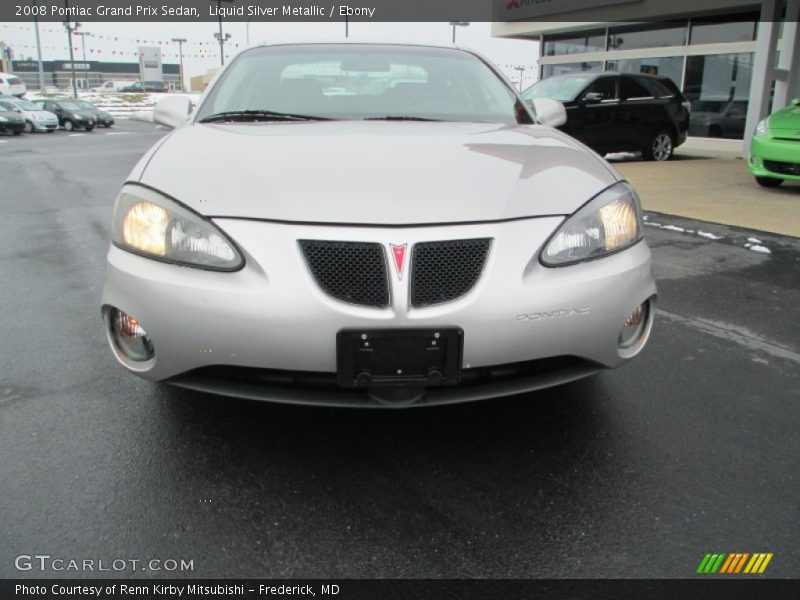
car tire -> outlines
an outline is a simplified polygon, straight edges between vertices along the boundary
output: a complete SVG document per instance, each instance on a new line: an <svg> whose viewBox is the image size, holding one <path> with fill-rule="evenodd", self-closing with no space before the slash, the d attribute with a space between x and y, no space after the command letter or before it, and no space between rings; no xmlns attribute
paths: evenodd
<svg viewBox="0 0 800 600"><path fill-rule="evenodd" d="M767 188L774 188L780 186L784 181L781 179L769 177L762 177L756 176L755 178L757 183L761 186Z"/></svg>
<svg viewBox="0 0 800 600"><path fill-rule="evenodd" d="M26 121L25 126L25 132L28 133L32 133L34 130L33 125L30 121Z"/></svg>
<svg viewBox="0 0 800 600"><path fill-rule="evenodd" d="M14 132L13 130L13 135L15 136L19 136L24 132L21 130L15 130Z"/></svg>
<svg viewBox="0 0 800 600"><path fill-rule="evenodd" d="M87 126L86 128L85 126L85 131L88 132L92 132L94 130L94 126Z"/></svg>
<svg viewBox="0 0 800 600"><path fill-rule="evenodd" d="M73 122L69 120L65 120L65 121L63 125L64 129L68 132L72 132L75 128Z"/></svg>
<svg viewBox="0 0 800 600"><path fill-rule="evenodd" d="M669 160L672 156L674 151L674 142L672 134L666 130L660 129L649 136L648 141L642 151L642 157L648 161L657 161L661 162Z"/></svg>

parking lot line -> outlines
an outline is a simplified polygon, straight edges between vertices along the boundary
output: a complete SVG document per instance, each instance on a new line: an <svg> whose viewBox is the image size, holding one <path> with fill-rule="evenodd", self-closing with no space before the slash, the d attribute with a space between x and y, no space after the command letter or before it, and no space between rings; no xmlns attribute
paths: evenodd
<svg viewBox="0 0 800 600"><path fill-rule="evenodd" d="M72 133L74 134L69 134L68 138L69 137L78 137L86 135L82 133Z"/></svg>
<svg viewBox="0 0 800 600"><path fill-rule="evenodd" d="M118 131L116 132L106 132L106 135L126 135L132 133L128 131Z"/></svg>

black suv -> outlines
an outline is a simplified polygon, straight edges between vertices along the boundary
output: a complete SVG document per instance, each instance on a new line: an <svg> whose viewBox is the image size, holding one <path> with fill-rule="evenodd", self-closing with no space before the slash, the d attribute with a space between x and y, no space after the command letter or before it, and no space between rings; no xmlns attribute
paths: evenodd
<svg viewBox="0 0 800 600"><path fill-rule="evenodd" d="M167 93L169 90L166 83L157 81L138 81L120 89L120 93Z"/></svg>
<svg viewBox="0 0 800 600"><path fill-rule="evenodd" d="M671 80L661 76L625 73L604 72L571 74L551 77L538 82L523 92L523 99L549 98L563 102L567 112L567 123L559 128L601 154L615 152L640 151L644 159L661 161L670 159L675 148L685 141L689 125L690 104Z"/></svg>

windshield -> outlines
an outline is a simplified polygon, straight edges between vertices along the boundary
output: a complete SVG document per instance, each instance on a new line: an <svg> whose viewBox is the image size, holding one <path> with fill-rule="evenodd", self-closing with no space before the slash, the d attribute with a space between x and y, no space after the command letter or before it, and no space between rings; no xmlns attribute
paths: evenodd
<svg viewBox="0 0 800 600"><path fill-rule="evenodd" d="M80 110L80 107L76 104L72 102L60 102L59 105L62 109L69 110Z"/></svg>
<svg viewBox="0 0 800 600"><path fill-rule="evenodd" d="M96 110L96 107L88 102L84 101L76 101L75 104L77 104L79 108L86 110Z"/></svg>
<svg viewBox="0 0 800 600"><path fill-rule="evenodd" d="M216 84L198 113L198 121L219 113L250 111L270 111L333 119L360 119L398 117L414 119L505 123L530 122L530 118L513 92L482 60L467 52L449 49L383 45L322 44L318 45L293 45L257 48L240 55Z"/></svg>
<svg viewBox="0 0 800 600"><path fill-rule="evenodd" d="M593 76L571 76L567 77L554 77L542 80L525 90L522 95L526 100L530 100L540 98L547 98L563 102L574 100L577 96L594 78Z"/></svg>
<svg viewBox="0 0 800 600"><path fill-rule="evenodd" d="M28 111L37 111L41 109L31 102L24 100L18 100L14 103L22 109Z"/></svg>
<svg viewBox="0 0 800 600"><path fill-rule="evenodd" d="M9 101L0 101L0 110L4 111L13 112L19 112L20 109L13 103Z"/></svg>

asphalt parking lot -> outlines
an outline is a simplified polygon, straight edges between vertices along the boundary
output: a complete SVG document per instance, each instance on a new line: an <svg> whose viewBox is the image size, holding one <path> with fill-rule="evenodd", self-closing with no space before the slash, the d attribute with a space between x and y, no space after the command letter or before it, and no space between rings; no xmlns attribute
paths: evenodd
<svg viewBox="0 0 800 600"><path fill-rule="evenodd" d="M0 443L0 532L0 577L42 576L14 569L16 555L42 553L67 559L192 559L195 571L165 575L208 577L692 577L705 552L772 552L768 577L800 577L800 240L655 214L648 215L647 234L659 287L659 310L651 344L638 359L619 370L545 392L461 406L395 411L314 409L239 401L156 386L123 372L107 349L99 308L112 203L121 182L144 151L166 132L148 124L124 121L108 132L0 137ZM163 575L123 571L118 575Z"/></svg>

